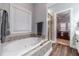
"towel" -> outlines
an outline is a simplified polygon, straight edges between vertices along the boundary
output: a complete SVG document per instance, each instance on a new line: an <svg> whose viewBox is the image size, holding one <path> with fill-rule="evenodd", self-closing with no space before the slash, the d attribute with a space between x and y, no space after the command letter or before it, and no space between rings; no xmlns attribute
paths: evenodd
<svg viewBox="0 0 79 59"><path fill-rule="evenodd" d="M1 22L2 20L1 27L1 42L3 43L5 40L6 36L10 34L9 25L8 16L8 12L5 10L3 10L2 15Z"/></svg>

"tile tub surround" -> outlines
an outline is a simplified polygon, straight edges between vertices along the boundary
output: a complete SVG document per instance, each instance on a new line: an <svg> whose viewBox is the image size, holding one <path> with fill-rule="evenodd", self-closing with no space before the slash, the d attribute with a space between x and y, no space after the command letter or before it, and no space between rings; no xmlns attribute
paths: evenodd
<svg viewBox="0 0 79 59"><path fill-rule="evenodd" d="M13 34L6 37L5 42L14 41L12 40L17 40L30 37L32 35L29 34L24 33L20 34Z"/></svg>
<svg viewBox="0 0 79 59"><path fill-rule="evenodd" d="M28 38L23 39L21 40L16 40L8 43L8 42L3 43L0 47L2 47L0 51L1 51L0 55L3 56L22 56L24 54L37 47L41 45L40 44L44 42L45 41L37 37L30 37ZM47 40L46 39L46 41L47 41Z"/></svg>
<svg viewBox="0 0 79 59"><path fill-rule="evenodd" d="M10 42L10 41L22 39L30 37L36 37L43 38L44 40L45 36L46 35L38 36L37 34L33 33L22 33L18 34L19 33L15 34L12 34L6 37L5 42Z"/></svg>
<svg viewBox="0 0 79 59"><path fill-rule="evenodd" d="M45 38L45 35L42 35L40 36L35 33L31 33L31 36L34 37L38 37Z"/></svg>
<svg viewBox="0 0 79 59"><path fill-rule="evenodd" d="M42 46L43 44L48 41L48 39L44 39L44 40L42 39L43 37L38 37L37 35L34 34L33 36L29 34L25 34L23 33L23 34L9 35L9 36L7 36L7 38L6 38L6 42L0 45L0 55L3 56L5 55L5 56L10 56L11 55L13 56L15 55L15 56L20 56L26 53L28 54L30 50L31 50L40 46ZM37 38L40 38L37 40ZM35 37L34 36L35 35ZM28 49L28 48L30 48ZM22 40L21 39L22 39ZM26 44L27 43L27 44ZM40 51L39 52L40 52ZM27 52L28 52L28 53ZM36 54L36 53L35 53Z"/></svg>
<svg viewBox="0 0 79 59"><path fill-rule="evenodd" d="M36 49L35 51L33 51L33 54L31 54L31 56L49 56L50 52L53 50L51 48L52 48L52 45L50 41L45 42L43 45ZM50 50L50 52L48 52ZM51 50L50 50L51 49Z"/></svg>

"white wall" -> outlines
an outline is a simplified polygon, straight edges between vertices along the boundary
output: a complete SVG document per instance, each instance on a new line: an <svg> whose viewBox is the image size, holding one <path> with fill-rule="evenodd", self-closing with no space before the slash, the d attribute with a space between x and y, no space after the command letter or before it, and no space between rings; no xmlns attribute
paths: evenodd
<svg viewBox="0 0 79 59"><path fill-rule="evenodd" d="M33 6L32 3L15 3L15 4L24 8L32 12L33 7L32 9ZM1 9L7 10L9 17L9 21L10 19L10 3L0 3L0 9Z"/></svg>
<svg viewBox="0 0 79 59"><path fill-rule="evenodd" d="M32 12L32 31L33 33L37 33L37 22L44 22L43 33L43 35L46 35L47 33L47 28L46 30L47 26L46 27L47 23L46 25L47 21L46 23L47 15L47 4L43 3L33 3L35 4L31 3L15 3L15 4L23 7ZM10 15L10 4L8 3L0 3L0 9L4 9L7 10Z"/></svg>
<svg viewBox="0 0 79 59"><path fill-rule="evenodd" d="M16 4L25 8L31 11L32 13L32 33L37 33L37 23L40 22L44 22L43 31L43 35L44 35L48 34L45 32L47 32L46 25L47 11L47 5L44 3L31 3L33 4L29 3L20 3L18 4L17 2Z"/></svg>
<svg viewBox="0 0 79 59"><path fill-rule="evenodd" d="M38 4L34 4L34 11L33 9L34 14L32 15L34 15L33 20L33 24L34 22L33 27L34 28L32 28L34 33L37 33L37 23L40 22L44 22L43 27L43 33L41 34L46 35L47 33L46 34L47 30L46 25L47 13L47 4L43 3L36 3Z"/></svg>
<svg viewBox="0 0 79 59"><path fill-rule="evenodd" d="M32 31L33 33L37 33L37 23L40 22L44 22L43 31L43 35L46 35L47 33L47 31L46 26L47 28L46 24L47 14L47 4L43 3L31 3L33 4L29 3L20 3L18 4L17 2L16 4L21 6L31 11L32 13Z"/></svg>
<svg viewBox="0 0 79 59"><path fill-rule="evenodd" d="M0 3L0 9L3 9L8 11L9 14L10 9L9 8L10 6L9 5L11 4L7 3Z"/></svg>
<svg viewBox="0 0 79 59"><path fill-rule="evenodd" d="M33 7L32 3L15 3L15 4L25 8L30 11L32 12ZM10 13L10 3L0 3L0 9L4 9L7 10L8 14Z"/></svg>
<svg viewBox="0 0 79 59"><path fill-rule="evenodd" d="M15 4L25 8L30 11L32 12L33 4L31 3L15 3Z"/></svg>
<svg viewBox="0 0 79 59"><path fill-rule="evenodd" d="M18 14L18 17L20 16L19 14L25 14L24 17L25 18L25 15L26 15L27 18L29 18L30 15L30 19L25 20L26 22L29 22L29 23L25 23L25 24L28 24L24 26L24 23L23 26L22 26L22 21L21 24L19 24L20 22L19 23L16 23L17 21L16 22L13 21L14 18L15 17L15 19L18 18L15 16L17 14L13 15L13 13L15 13L17 12L20 11L20 9L19 10L18 9L16 9L16 12L11 10L15 10L12 6L10 9L12 9L10 10L11 13L10 14L11 14L11 17L10 18L11 18L11 21L10 21L11 23L10 24L12 25L10 26L11 33L18 32L16 31L17 28L18 30L22 29L22 27L26 28L26 27L28 27L27 29L23 30L22 31L19 31L20 33L22 33L22 31L24 32L24 31L27 30L25 33L27 33L28 31L32 31L31 27L30 26L32 26L32 24L31 24L32 22L31 21L32 20L32 6L33 6L31 3L26 3L26 4L23 4L23 3L13 3L13 4L11 4L11 6L13 5L13 6L16 6L17 8L21 8L21 10L24 10L22 13L19 13L19 14L17 13ZM17 26L17 24L19 24L20 25L20 28L15 26ZM23 17L23 15L21 15L21 18L20 19L19 18L18 19L20 20ZM14 24L16 23L16 25L13 25ZM29 15L28 17L27 15ZM29 27L27 25L29 25ZM27 12L29 12L27 13ZM28 14L28 13L30 13ZM18 11L17 10L18 10ZM26 12L25 12L26 11ZM30 19L31 19L31 20ZM30 21L30 22L29 21ZM22 26L22 27L21 26Z"/></svg>
<svg viewBox="0 0 79 59"><path fill-rule="evenodd" d="M8 13L8 17L10 15L9 10L10 12L9 5L8 3L0 3L0 10L3 9L7 11ZM1 34L0 33L0 35L1 35Z"/></svg>
<svg viewBox="0 0 79 59"><path fill-rule="evenodd" d="M75 39L74 35L75 37L75 32L76 24L79 20L79 4L77 3L59 3L57 4L56 4L50 7L49 9L51 9L55 12L60 12L58 11L64 10L70 8L74 9L73 10L73 14L71 22L71 40L70 40L72 48L73 47L75 47Z"/></svg>

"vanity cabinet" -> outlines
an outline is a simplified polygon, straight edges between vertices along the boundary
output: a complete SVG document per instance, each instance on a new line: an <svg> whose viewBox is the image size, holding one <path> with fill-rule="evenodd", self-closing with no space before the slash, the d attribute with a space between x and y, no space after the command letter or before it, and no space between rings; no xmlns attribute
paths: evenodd
<svg viewBox="0 0 79 59"><path fill-rule="evenodd" d="M63 34L62 31L57 31L57 38L60 38L60 39L66 39L66 40L69 40L70 37L69 37L69 33L68 32L65 32L63 31ZM61 35L62 34L62 35Z"/></svg>

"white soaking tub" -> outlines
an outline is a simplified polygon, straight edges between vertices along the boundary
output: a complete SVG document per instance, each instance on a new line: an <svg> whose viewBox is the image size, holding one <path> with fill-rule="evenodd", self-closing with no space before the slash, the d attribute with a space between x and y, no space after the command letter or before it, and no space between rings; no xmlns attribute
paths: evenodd
<svg viewBox="0 0 79 59"><path fill-rule="evenodd" d="M39 46L39 47L28 53L26 53L22 56L49 56L52 50L52 46L51 41L45 41L47 42L43 42L45 43Z"/></svg>
<svg viewBox="0 0 79 59"><path fill-rule="evenodd" d="M26 53L27 53L32 50L40 46L40 44L48 40L43 40L42 38L34 37L30 37L28 38L17 40L13 40L15 41L5 43L0 45L1 48L0 49L1 52L0 53L1 56L21 56L25 54Z"/></svg>

